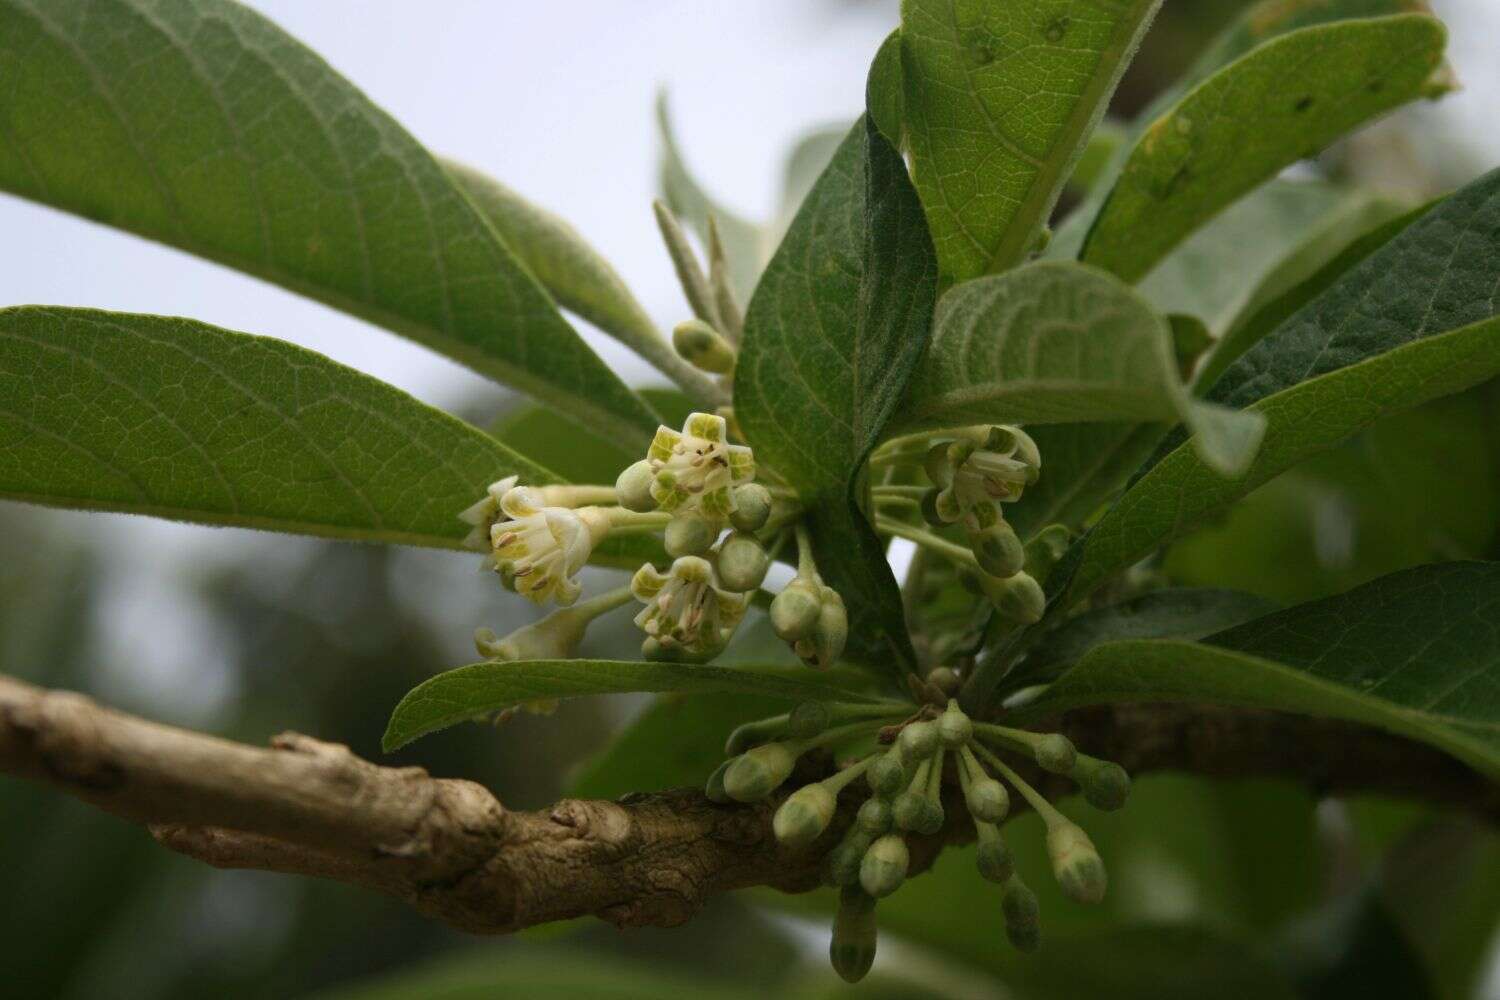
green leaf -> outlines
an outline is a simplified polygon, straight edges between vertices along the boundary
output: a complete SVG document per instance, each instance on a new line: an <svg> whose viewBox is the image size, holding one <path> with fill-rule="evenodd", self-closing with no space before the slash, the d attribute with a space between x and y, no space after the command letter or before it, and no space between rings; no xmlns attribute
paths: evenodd
<svg viewBox="0 0 1500 1000"><path fill-rule="evenodd" d="M1224 479L1205 466L1191 449L1178 446L1147 471L1085 538L1069 594L1074 598L1286 469L1336 445L1384 415L1461 391L1500 372L1500 249L1500 174L1498 170L1449 198L1352 271L1234 363L1206 396L1231 408L1251 408L1267 417L1266 437L1249 471L1239 479Z"/></svg>
<svg viewBox="0 0 1500 1000"><path fill-rule="evenodd" d="M1172 641L1125 641L1096 647L1025 711L1029 717L1083 705L1120 701L1210 701L1346 719L1374 726L1436 746L1494 779L1500 774L1500 563L1467 562L1430 565L1394 574L1340 595L1281 611L1211 637L1200 644Z"/></svg>
<svg viewBox="0 0 1500 1000"><path fill-rule="evenodd" d="M138 513L190 521L355 539L457 548L467 528L456 515L480 497L489 483L513 472L532 482L556 481L555 476L475 429L379 381L295 345L179 319L47 307L0 309L0 493L9 498L57 506Z"/></svg>
<svg viewBox="0 0 1500 1000"><path fill-rule="evenodd" d="M844 123L810 130L796 142L789 153L784 167L776 236L779 241L818 178L822 175L849 131L851 125Z"/></svg>
<svg viewBox="0 0 1500 1000"><path fill-rule="evenodd" d="M659 183L663 199L673 212L687 223L706 247L708 240L708 221L711 215L715 220L729 262L731 283L741 302L748 301L754 290L768 251L769 239L763 228L717 202L696 179L688 168L675 133L665 90L658 93L656 110L661 152Z"/></svg>
<svg viewBox="0 0 1500 1000"><path fill-rule="evenodd" d="M1223 334L1237 317L1280 295L1318 269L1361 234L1395 214L1389 201L1370 193L1319 182L1277 181L1266 184L1230 207L1169 254L1140 286L1140 293L1161 312L1190 314L1199 318L1216 334Z"/></svg>
<svg viewBox="0 0 1500 1000"><path fill-rule="evenodd" d="M432 732L527 702L589 695L645 692L697 694L736 693L795 701L812 700L868 701L872 698L808 679L810 672L801 668L734 668L688 664L577 659L573 660L487 661L468 665L434 676L411 690L394 709L381 745L388 752Z"/></svg>
<svg viewBox="0 0 1500 1000"><path fill-rule="evenodd" d="M960 284L943 296L937 312L932 345L912 378L898 423L906 431L981 423L1043 424L1094 421L1151 422L1181 418L1197 432L1196 442L1215 467L1230 473L1244 468L1252 455L1262 423L1256 417L1207 406L1190 395L1180 381L1171 328L1139 295L1107 273L1065 262L1046 261Z"/></svg>
<svg viewBox="0 0 1500 1000"><path fill-rule="evenodd" d="M1317 153L1344 134L1379 115L1419 97L1440 93L1444 84L1434 80L1441 67L1446 34L1441 22L1427 15L1402 15L1308 27L1268 42L1198 85L1170 112L1154 122L1137 145L1087 239L1081 258L1134 283L1144 277L1177 245L1210 218L1290 164Z"/></svg>
<svg viewBox="0 0 1500 1000"><path fill-rule="evenodd" d="M574 415L580 421L645 443L658 421L572 330L546 293L425 148L328 65L252 10L227 0L170 3L158 0L0 0L0 61L7 81L0 95L0 188L191 252L266 279L402 334Z"/></svg>
<svg viewBox="0 0 1500 1000"><path fill-rule="evenodd" d="M902 149L905 143L904 78L902 64L901 32L898 28L885 38L872 61L866 84L866 107L875 126L894 148Z"/></svg>
<svg viewBox="0 0 1500 1000"><path fill-rule="evenodd" d="M1049 525L1057 522L1075 530L1081 529L1102 506L1119 493L1168 432L1167 424L1082 423L1035 426L1027 429L1044 460L1040 480L1027 487L1020 500L1006 508L1006 518L1025 541Z"/></svg>
<svg viewBox="0 0 1500 1000"><path fill-rule="evenodd" d="M864 118L853 129L810 194L764 275L750 304L735 380L736 415L758 459L788 479L809 506L819 569L850 609L850 657L890 666L898 675L916 667L904 625L899 592L878 540L856 501L858 474L892 412L929 336L937 271L920 206L900 156Z"/></svg>
<svg viewBox="0 0 1500 1000"><path fill-rule="evenodd" d="M1030 252L1161 0L903 0L901 35L905 122L916 182L929 220L944 282L960 281L1012 267Z"/></svg>
<svg viewBox="0 0 1500 1000"><path fill-rule="evenodd" d="M1433 207L1429 204L1390 219L1366 231L1302 280L1274 296L1270 282L1291 276L1290 271L1278 267L1276 278L1266 279L1234 324L1224 335L1196 374L1197 385L1206 387L1216 382L1226 369L1246 351L1280 326L1354 267L1388 243Z"/></svg>
<svg viewBox="0 0 1500 1000"><path fill-rule="evenodd" d="M1163 638L1196 640L1266 614L1276 607L1271 601L1246 592L1212 588L1170 588L1147 593L1128 601L1092 609L1065 622L1047 634L1031 649L1019 670L1028 685L1050 679L1100 644L1126 639L1156 639Z"/></svg>

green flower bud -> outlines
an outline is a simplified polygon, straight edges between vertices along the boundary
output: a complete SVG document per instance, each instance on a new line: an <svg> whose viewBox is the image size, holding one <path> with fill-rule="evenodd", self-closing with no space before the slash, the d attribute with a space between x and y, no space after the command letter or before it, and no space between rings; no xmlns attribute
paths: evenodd
<svg viewBox="0 0 1500 1000"><path fill-rule="evenodd" d="M948 667L939 667L929 671L926 677L927 683L949 698L956 696L962 684L962 679L955 669Z"/></svg>
<svg viewBox="0 0 1500 1000"><path fill-rule="evenodd" d="M1070 533L1064 525L1054 524L1045 528L1026 545L1026 572L1040 583L1045 584L1055 566L1065 553L1070 543Z"/></svg>
<svg viewBox="0 0 1500 1000"><path fill-rule="evenodd" d="M1012 577L1023 570L1025 563L1025 549L1013 528L1005 520L996 520L994 524L980 531L968 534L968 542L982 570L988 575L1002 579Z"/></svg>
<svg viewBox="0 0 1500 1000"><path fill-rule="evenodd" d="M980 585L1002 619L1016 624L1029 625L1040 621L1046 609L1046 597L1039 584L1028 574L1021 572L1007 579L1002 579L986 576L979 577Z"/></svg>
<svg viewBox="0 0 1500 1000"><path fill-rule="evenodd" d="M857 886L859 879L859 874L864 855L875 838L856 827L851 829L840 844L831 851L826 859L824 872L826 880L830 885L837 887Z"/></svg>
<svg viewBox="0 0 1500 1000"><path fill-rule="evenodd" d="M1064 821L1050 825L1046 839L1048 852L1057 881L1064 894L1074 901L1082 903L1100 903L1107 889L1107 874L1101 859L1086 833L1074 823Z"/></svg>
<svg viewBox="0 0 1500 1000"><path fill-rule="evenodd" d="M864 855L860 870L860 884L871 897L878 899L889 895L898 889L905 879L909 865L909 851L902 836L893 833L880 836Z"/></svg>
<svg viewBox="0 0 1500 1000"><path fill-rule="evenodd" d="M708 552L719 534L719 525L696 513L684 512L676 515L669 521L664 534L665 550L674 558L684 556L700 556Z"/></svg>
<svg viewBox="0 0 1500 1000"><path fill-rule="evenodd" d="M1073 777L1079 782L1085 799L1091 805L1101 810L1114 811L1124 806L1131 788L1131 779L1123 767L1109 761L1085 761L1081 759Z"/></svg>
<svg viewBox="0 0 1500 1000"><path fill-rule="evenodd" d="M811 636L819 623L822 600L820 587L801 577L795 579L773 599L770 609L770 618L774 632L784 641L795 642Z"/></svg>
<svg viewBox="0 0 1500 1000"><path fill-rule="evenodd" d="M751 532L760 530L767 523L773 504L772 496L767 488L757 483L744 483L734 488L732 494L736 509L729 515L732 526L741 531Z"/></svg>
<svg viewBox="0 0 1500 1000"><path fill-rule="evenodd" d="M925 795L919 792L909 790L901 793L895 798L893 806L893 820L897 829L916 832L923 823L927 801Z"/></svg>
<svg viewBox="0 0 1500 1000"><path fill-rule="evenodd" d="M814 737L828 728L832 719L832 713L827 703L816 701L809 701L798 704L789 715L788 731L791 736L804 739Z"/></svg>
<svg viewBox="0 0 1500 1000"><path fill-rule="evenodd" d="M932 755L937 749L939 738L936 727L932 722L922 721L905 725L898 738L898 744L907 761L919 761Z"/></svg>
<svg viewBox="0 0 1500 1000"><path fill-rule="evenodd" d="M923 796L921 810L914 832L929 836L934 835L942 830L945 820L945 811L938 800Z"/></svg>
<svg viewBox="0 0 1500 1000"><path fill-rule="evenodd" d="M807 665L816 669L825 669L835 664L843 652L847 640L848 621L844 603L836 591L825 586L820 593L822 598L817 625L811 637L793 642L793 650Z"/></svg>
<svg viewBox="0 0 1500 1000"><path fill-rule="evenodd" d="M1014 864L1011 852L996 832L993 836L981 835L976 858L978 871L986 880L1002 885L1014 875Z"/></svg>
<svg viewBox="0 0 1500 1000"><path fill-rule="evenodd" d="M725 788L730 797L739 802L751 802L763 799L783 783L789 776L799 755L789 744L778 742L754 747L734 760L724 776Z"/></svg>
<svg viewBox="0 0 1500 1000"><path fill-rule="evenodd" d="M970 783L966 795L966 803L969 810L976 820L994 824L1002 821L1008 813L1009 805L1009 796L1004 786L993 778L985 777Z"/></svg>
<svg viewBox="0 0 1500 1000"><path fill-rule="evenodd" d="M871 797L863 803L856 816L856 825L864 833L874 836L879 836L889 832L894 820L893 809L889 802L877 797Z"/></svg>
<svg viewBox="0 0 1500 1000"><path fill-rule="evenodd" d="M734 758L730 758L721 763L709 777L705 784L705 797L714 803L725 804L732 801L725 788L724 781L725 775L733 762Z"/></svg>
<svg viewBox="0 0 1500 1000"><path fill-rule="evenodd" d="M717 573L723 589L738 593L753 591L759 588L765 577L770 564L769 555L759 541L752 535L736 531L726 538L720 547L717 558Z"/></svg>
<svg viewBox="0 0 1500 1000"><path fill-rule="evenodd" d="M679 355L699 369L716 374L726 374L734 369L735 352L722 335L710 325L699 319L691 319L678 324L673 331L673 345Z"/></svg>
<svg viewBox="0 0 1500 1000"><path fill-rule="evenodd" d="M773 830L779 842L788 847L795 849L810 845L826 830L833 817L836 807L836 798L822 783L814 783L798 789L779 807L773 818Z"/></svg>
<svg viewBox="0 0 1500 1000"><path fill-rule="evenodd" d="M834 969L843 980L852 984L861 981L872 967L876 952L877 932L874 900L857 887L847 887L842 890L834 921L830 950L830 960Z"/></svg>
<svg viewBox="0 0 1500 1000"><path fill-rule="evenodd" d="M615 485L617 500L620 506L635 512L644 513L656 511L657 503L651 492L651 486L656 476L649 460L641 460L626 467L618 476Z"/></svg>
<svg viewBox="0 0 1500 1000"><path fill-rule="evenodd" d="M890 799L901 793L907 786L910 776L905 757L894 747L872 764L866 773L866 779L872 791L877 796L884 799Z"/></svg>
<svg viewBox="0 0 1500 1000"><path fill-rule="evenodd" d="M1054 733L1041 737L1034 746L1035 760L1043 769L1056 774L1069 775L1073 772L1077 759L1077 752L1072 742L1065 735Z"/></svg>
<svg viewBox="0 0 1500 1000"><path fill-rule="evenodd" d="M973 736L973 726L971 720L958 706L957 701L950 701L947 708L937 721L937 730L941 744L950 749L956 749L968 743Z"/></svg>
<svg viewBox="0 0 1500 1000"><path fill-rule="evenodd" d="M1018 874L1014 874L1003 886L1001 904L1008 938L1019 951L1028 952L1035 951L1040 942L1039 904L1036 895L1022 880Z"/></svg>

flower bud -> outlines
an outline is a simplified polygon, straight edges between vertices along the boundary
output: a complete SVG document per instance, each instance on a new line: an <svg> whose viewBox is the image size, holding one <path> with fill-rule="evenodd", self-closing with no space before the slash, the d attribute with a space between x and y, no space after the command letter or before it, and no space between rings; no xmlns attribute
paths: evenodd
<svg viewBox="0 0 1500 1000"><path fill-rule="evenodd" d="M847 641L848 631L848 617L843 600L833 588L824 587L821 594L822 602L810 652L803 648L807 639L794 644L794 650L808 665L817 669L826 669L834 665L842 655Z"/></svg>
<svg viewBox="0 0 1500 1000"><path fill-rule="evenodd" d="M860 868L864 854L873 842L875 837L855 827L850 830L825 860L824 873L826 881L831 885L837 887L858 886Z"/></svg>
<svg viewBox="0 0 1500 1000"><path fill-rule="evenodd" d="M719 526L707 518L694 513L681 513L671 518L664 532L664 542L666 550L672 557L700 556L706 553L719 535Z"/></svg>
<svg viewBox="0 0 1500 1000"><path fill-rule="evenodd" d="M1034 952L1040 943L1039 904L1034 892L1024 883L1018 874L1013 874L1003 887L1001 901L1007 936L1014 947L1024 952Z"/></svg>
<svg viewBox="0 0 1500 1000"><path fill-rule="evenodd" d="M893 806L893 821L896 828L900 830L916 832L923 823L926 803L926 795L916 791L908 790L901 793L895 798Z"/></svg>
<svg viewBox="0 0 1500 1000"><path fill-rule="evenodd" d="M976 820L993 824L1001 822L1008 814L1009 804L1009 796L1004 786L998 781L989 777L982 777L977 780L971 781L966 792L966 803L970 812Z"/></svg>
<svg viewBox="0 0 1500 1000"><path fill-rule="evenodd" d="M763 799L783 783L790 774L799 755L786 743L776 742L755 747L736 758L726 772L724 778L725 788L730 797L739 802L751 802Z"/></svg>
<svg viewBox="0 0 1500 1000"><path fill-rule="evenodd" d="M978 871L986 880L999 884L1003 884L1014 875L1014 862L1010 851L993 826L982 826L976 857Z"/></svg>
<svg viewBox="0 0 1500 1000"><path fill-rule="evenodd" d="M892 748L872 764L866 774L867 781L874 794L883 799L890 799L900 794L907 786L910 776L906 760L898 749Z"/></svg>
<svg viewBox="0 0 1500 1000"><path fill-rule="evenodd" d="M879 836L889 832L894 821L893 810L889 802L877 797L871 797L863 803L856 816L856 824L859 830L871 836Z"/></svg>
<svg viewBox="0 0 1500 1000"><path fill-rule="evenodd" d="M914 832L924 835L934 835L941 831L945 821L945 812L940 802L936 799L923 796L921 810Z"/></svg>
<svg viewBox="0 0 1500 1000"><path fill-rule="evenodd" d="M745 483L733 488L732 495L735 507L730 516L731 525L738 530L751 532L760 530L767 523L773 504L771 494L765 487L757 483Z"/></svg>
<svg viewBox="0 0 1500 1000"><path fill-rule="evenodd" d="M765 577L770 564L769 555L759 541L752 535L736 531L726 538L720 547L717 559L718 576L724 589L733 592L750 592L759 588Z"/></svg>
<svg viewBox="0 0 1500 1000"><path fill-rule="evenodd" d="M1054 733L1043 736L1036 741L1033 750L1036 763L1045 770L1056 774L1069 775L1073 772L1077 759L1077 752L1072 742L1063 734Z"/></svg>
<svg viewBox="0 0 1500 1000"><path fill-rule="evenodd" d="M1046 841L1055 876L1063 893L1076 902L1085 903L1100 903L1107 889L1107 874L1101 859L1086 833L1075 824L1064 820L1049 826Z"/></svg>
<svg viewBox="0 0 1500 1000"><path fill-rule="evenodd" d="M792 737L804 739L818 735L828 728L833 714L826 703L817 701L807 701L797 705L789 715L788 732Z"/></svg>
<svg viewBox="0 0 1500 1000"><path fill-rule="evenodd" d="M992 525L980 531L968 534L968 542L982 570L990 576L1003 579L1011 577L1022 571L1025 564L1025 550L1017 534L1007 521L997 519Z"/></svg>
<svg viewBox="0 0 1500 1000"><path fill-rule="evenodd" d="M1124 806L1131 788L1131 780L1124 768L1112 762L1080 759L1073 775L1080 786L1085 800L1096 808L1107 811L1116 810Z"/></svg>
<svg viewBox="0 0 1500 1000"><path fill-rule="evenodd" d="M1064 525L1054 524L1042 529L1026 546L1026 572L1040 583L1045 584L1053 569L1066 552L1070 541L1070 533Z"/></svg>
<svg viewBox="0 0 1500 1000"><path fill-rule="evenodd" d="M781 844L794 849L805 847L814 842L827 828L833 817L836 806L835 796L822 783L813 783L799 789L786 799L773 816L773 831Z"/></svg>
<svg viewBox="0 0 1500 1000"><path fill-rule="evenodd" d="M641 460L626 467L618 476L615 485L617 500L620 506L628 510L641 513L651 512L657 510L657 503L651 492L651 487L656 474L648 460Z"/></svg>
<svg viewBox="0 0 1500 1000"><path fill-rule="evenodd" d="M705 797L714 803L725 804L732 801L725 788L724 777L734 759L730 758L721 763L709 777L705 784Z"/></svg>
<svg viewBox="0 0 1500 1000"><path fill-rule="evenodd" d="M928 672L925 679L928 684L935 688L943 695L950 698L956 696L962 684L962 679L955 669L948 667L938 667Z"/></svg>
<svg viewBox="0 0 1500 1000"><path fill-rule="evenodd" d="M725 374L733 370L735 359L735 352L722 335L710 325L699 319L691 319L678 324L673 330L673 345L679 355L699 369L716 374Z"/></svg>
<svg viewBox="0 0 1500 1000"><path fill-rule="evenodd" d="M1002 619L1016 624L1029 625L1040 621L1046 609L1046 597L1039 584L1028 574L1020 572L1005 580L983 575L979 579L980 585Z"/></svg>
<svg viewBox="0 0 1500 1000"><path fill-rule="evenodd" d="M876 952L877 934L874 900L858 887L846 887L841 891L839 903L834 920L829 959L834 969L843 980L852 984L861 981L872 967Z"/></svg>
<svg viewBox="0 0 1500 1000"><path fill-rule="evenodd" d="M905 880L909 864L909 851L902 835L892 833L884 835L877 839L865 853L860 868L860 884L866 893L877 900L895 892Z"/></svg>
<svg viewBox="0 0 1500 1000"><path fill-rule="evenodd" d="M973 736L973 725L968 716L958 707L958 702L954 700L949 702L948 707L936 722L938 735L942 745L950 749L956 749L968 743Z"/></svg>
<svg viewBox="0 0 1500 1000"><path fill-rule="evenodd" d="M930 756L936 751L939 741L939 737L936 726L932 722L920 721L905 726L900 733L897 743L907 761L920 761Z"/></svg>
<svg viewBox="0 0 1500 1000"><path fill-rule="evenodd" d="M795 579L773 599L770 609L770 618L773 629L780 638L788 642L795 642L811 636L819 622L822 601L820 589L815 584L801 577Z"/></svg>

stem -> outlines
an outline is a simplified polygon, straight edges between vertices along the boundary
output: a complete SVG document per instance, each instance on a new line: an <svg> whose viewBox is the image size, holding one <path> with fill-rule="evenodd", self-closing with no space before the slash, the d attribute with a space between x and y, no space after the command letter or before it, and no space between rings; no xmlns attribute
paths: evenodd
<svg viewBox="0 0 1500 1000"><path fill-rule="evenodd" d="M664 529L671 519L671 515L664 512L655 512L639 513L619 507L602 508L609 515L611 531L615 533L649 532Z"/></svg>
<svg viewBox="0 0 1500 1000"><path fill-rule="evenodd" d="M617 502L617 495L613 486L593 485L562 484L537 487L545 506L577 507L602 504L613 504Z"/></svg>
<svg viewBox="0 0 1500 1000"><path fill-rule="evenodd" d="M929 800L941 805L940 801L943 767L946 759L947 747L940 746L933 759L933 765L929 773L929 780L925 795Z"/></svg>
<svg viewBox="0 0 1500 1000"><path fill-rule="evenodd" d="M976 733L1004 743L1008 749L1019 749L1033 752L1038 741L1043 735L990 723L977 723L973 725Z"/></svg>
<svg viewBox="0 0 1500 1000"><path fill-rule="evenodd" d="M795 753L799 756L810 750L835 743L847 737L856 735L879 728L882 720L862 721L829 729L815 736L796 741L790 741Z"/></svg>
<svg viewBox="0 0 1500 1000"><path fill-rule="evenodd" d="M1002 760L982 745L976 745L977 751L1005 778L1021 793L1050 829L1057 824L1070 822L1038 792Z"/></svg>
<svg viewBox="0 0 1500 1000"><path fill-rule="evenodd" d="M628 603L634 599L630 586L623 586L576 603L569 608L563 610L590 621Z"/></svg>
<svg viewBox="0 0 1500 1000"><path fill-rule="evenodd" d="M805 523L799 520L795 527L795 531L798 548L798 576L813 581L820 580L811 544L810 535Z"/></svg>
<svg viewBox="0 0 1500 1000"><path fill-rule="evenodd" d="M907 539L969 568L978 569L977 559L970 550L919 528L876 515L876 530Z"/></svg>
<svg viewBox="0 0 1500 1000"><path fill-rule="evenodd" d="M872 487L872 496L877 498L886 497L908 497L919 500L928 492L930 488L917 485L877 485Z"/></svg>
<svg viewBox="0 0 1500 1000"><path fill-rule="evenodd" d="M882 753L871 753L856 763L837 772L821 782L826 789L836 795L845 787L864 773L871 764L879 757Z"/></svg>

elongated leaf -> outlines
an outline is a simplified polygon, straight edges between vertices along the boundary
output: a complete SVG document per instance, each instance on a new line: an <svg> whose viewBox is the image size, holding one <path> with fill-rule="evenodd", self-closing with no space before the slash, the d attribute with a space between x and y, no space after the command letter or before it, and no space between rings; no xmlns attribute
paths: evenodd
<svg viewBox="0 0 1500 1000"><path fill-rule="evenodd" d="M1191 450L1178 446L1140 478L1086 538L1070 593L1077 596L1290 466L1332 447L1384 415L1478 384L1500 370L1500 271L1500 173L1496 171L1449 198L1369 258L1234 363L1206 397L1234 408L1251 407L1268 418L1266 437L1251 469L1241 479L1227 480L1207 469Z"/></svg>
<svg viewBox="0 0 1500 1000"><path fill-rule="evenodd" d="M1258 417L1205 406L1188 393L1179 379L1171 328L1141 297L1107 273L1063 262L1039 262L1005 273L959 284L943 296L934 325L933 343L913 377L898 421L901 429L914 430L982 423L1044 424L1095 421L1152 422L1180 418L1194 430L1203 454L1215 467L1230 472L1246 467L1261 430Z"/></svg>
<svg viewBox="0 0 1500 1000"><path fill-rule="evenodd" d="M1090 610L1066 622L1048 634L1030 651L1022 669L1028 684L1050 678L1100 644L1127 639L1199 639L1262 616L1276 608L1269 600L1239 591L1209 588L1171 588L1152 592L1129 601Z"/></svg>
<svg viewBox="0 0 1500 1000"><path fill-rule="evenodd" d="M844 598L851 617L849 649L854 658L890 665L897 673L916 668L904 626L899 593L881 546L857 504L859 472L891 414L929 336L937 269L919 204L899 154L862 118L815 186L761 280L747 314L744 342L736 371L736 415L759 459L787 477L810 506L820 572Z"/></svg>
<svg viewBox="0 0 1500 1000"><path fill-rule="evenodd" d="M645 692L697 694L738 693L798 701L815 699L857 701L870 699L808 678L817 676L804 669L726 667L685 664L578 659L475 663L439 674L412 689L395 708L382 741L387 752L437 730L530 701L600 694Z"/></svg>
<svg viewBox="0 0 1500 1000"><path fill-rule="evenodd" d="M1225 207L1290 164L1314 154L1364 122L1416 98L1440 93L1445 84L1433 80L1441 66L1446 34L1440 21L1425 15L1402 15L1344 22L1301 29L1271 41L1203 82L1169 113L1154 122L1132 154L1088 238L1081 258L1133 282L1145 277L1173 247Z"/></svg>
<svg viewBox="0 0 1500 1000"><path fill-rule="evenodd" d="M715 220L729 260L731 282L742 303L749 300L769 252L769 239L761 226L718 203L699 182L688 167L675 132L665 91L658 93L656 112L661 150L659 180L662 196L668 206L690 226L706 246L708 239L708 221L711 215Z"/></svg>
<svg viewBox="0 0 1500 1000"><path fill-rule="evenodd" d="M1493 778L1500 776L1500 563L1435 564L1398 573L1338 596L1288 609L1214 636L1199 644L1170 641L1126 641L1097 647L1053 685L1028 713L1043 713L1073 706L1118 700L1208 700L1350 719L1435 745Z"/></svg>
<svg viewBox="0 0 1500 1000"><path fill-rule="evenodd" d="M467 528L456 515L484 494L487 484L510 473L534 483L557 478L478 430L425 405L391 386L290 343L228 331L187 320L49 307L0 309L0 496L48 505L139 513L182 520L365 540L457 548Z"/></svg>
<svg viewBox="0 0 1500 1000"><path fill-rule="evenodd" d="M901 34L905 122L917 186L927 213L945 283L1006 269L1023 259L1034 244L1161 0L1154 0L903 0Z"/></svg>
<svg viewBox="0 0 1500 1000"><path fill-rule="evenodd" d="M228 0L0 0L0 63L6 75L0 98L0 188L175 246L264 278L401 333L570 413L582 423L644 443L657 424L654 414L582 343L547 294L435 161L411 136L322 61L250 9Z"/></svg>

